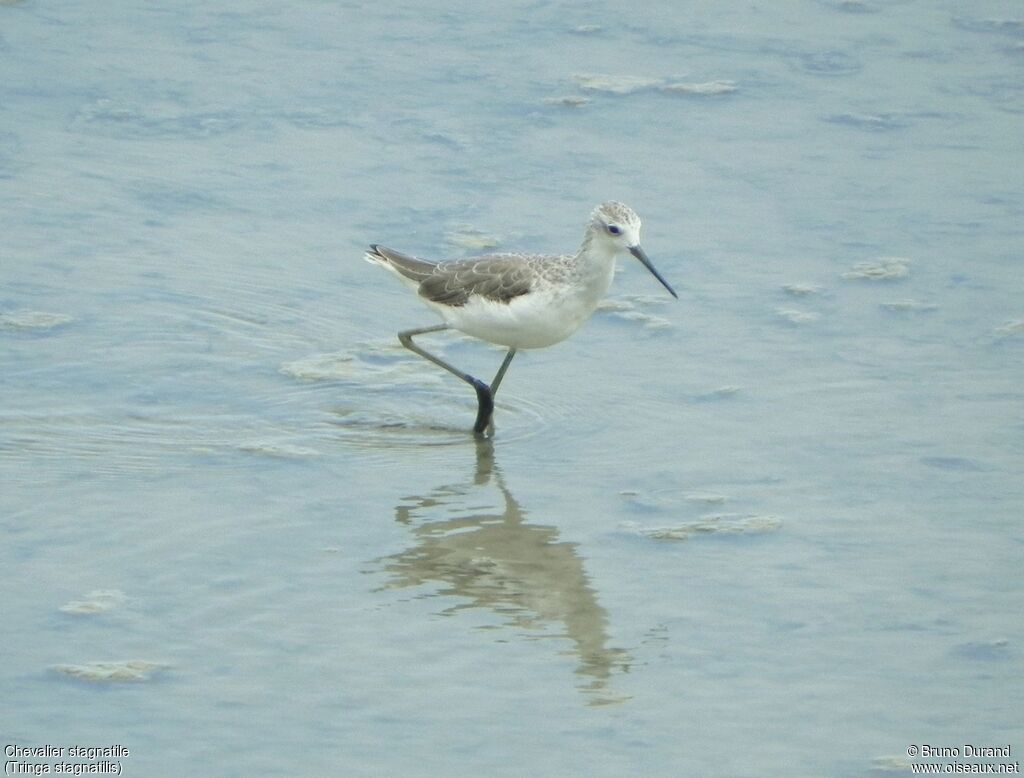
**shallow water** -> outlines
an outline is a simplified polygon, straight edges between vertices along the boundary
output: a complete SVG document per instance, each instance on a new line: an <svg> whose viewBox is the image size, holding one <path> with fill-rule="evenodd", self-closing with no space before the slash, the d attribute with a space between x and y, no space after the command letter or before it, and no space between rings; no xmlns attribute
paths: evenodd
<svg viewBox="0 0 1024 778"><path fill-rule="evenodd" d="M799 2L759 6L720 4L509 3L481 14L476 4L178 3L171 7L26 1L0 4L0 373L0 475L5 657L0 673L4 744L128 747L123 774L662 775L861 775L910 772L909 745L1011 745L1021 753L1024 468L1022 275L1024 22L1017 2ZM677 304L635 263L625 262L609 301L570 342L517 357L502 387L492 442L468 436L476 405L467 388L399 347L393 333L434 321L407 291L359 257L371 240L436 258L499 249L572 251L593 204L615 197L643 216L645 249L682 297ZM465 338L430 339L455 364L489 377L502 352Z"/></svg>

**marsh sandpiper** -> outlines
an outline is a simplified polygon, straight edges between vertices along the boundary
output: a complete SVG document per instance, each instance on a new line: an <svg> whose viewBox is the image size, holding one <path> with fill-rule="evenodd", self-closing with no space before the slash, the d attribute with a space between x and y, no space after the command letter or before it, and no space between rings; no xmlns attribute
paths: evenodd
<svg viewBox="0 0 1024 778"><path fill-rule="evenodd" d="M446 370L472 386L477 394L478 412L473 431L481 436L492 426L493 398L517 350L544 348L570 337L592 314L612 283L616 255L627 252L636 257L675 298L677 293L657 271L639 244L641 221L631 208L619 202L606 202L593 209L580 249L575 254L559 255L504 253L441 261L425 260L375 244L364 256L367 261L384 266L420 295L421 300L440 315L445 323L398 333L399 340L405 347ZM413 342L413 336L453 329L509 349L496 375L489 385L446 362Z"/></svg>

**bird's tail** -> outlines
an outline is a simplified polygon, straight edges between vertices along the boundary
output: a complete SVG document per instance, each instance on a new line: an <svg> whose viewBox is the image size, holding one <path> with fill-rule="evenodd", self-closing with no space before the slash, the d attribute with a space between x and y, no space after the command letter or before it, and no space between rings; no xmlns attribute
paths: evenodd
<svg viewBox="0 0 1024 778"><path fill-rule="evenodd" d="M390 264L385 255L380 250L381 247L377 244L371 244L369 250L364 253L364 260L374 264L390 265Z"/></svg>
<svg viewBox="0 0 1024 778"><path fill-rule="evenodd" d="M383 266L405 278L418 283L422 281L433 273L436 264L375 244L371 244L370 249L363 255L366 261Z"/></svg>

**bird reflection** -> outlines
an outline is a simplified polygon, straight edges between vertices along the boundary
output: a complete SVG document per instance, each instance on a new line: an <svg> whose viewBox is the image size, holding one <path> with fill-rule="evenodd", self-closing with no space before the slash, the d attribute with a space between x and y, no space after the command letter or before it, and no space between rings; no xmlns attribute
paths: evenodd
<svg viewBox="0 0 1024 778"><path fill-rule="evenodd" d="M561 624L578 660L577 673L585 679L579 688L590 696L589 704L605 704L622 701L610 695L607 687L614 670L628 671L632 659L625 650L607 647L607 613L598 603L574 543L559 541L556 527L526 523L524 510L512 496L494 460L493 444L490 439L477 439L476 443L476 468L470 483L437 487L428 495L407 497L396 508L396 520L409 524L416 543L406 551L379 560L391 577L389 588L415 587L432 582L446 584L434 596L456 596L464 600L442 611L450 615L467 608L487 608L505 618L507 626L522 630L544 630L542 637L550 637L547 626ZM500 511L481 507L481 490L493 482L503 499Z"/></svg>

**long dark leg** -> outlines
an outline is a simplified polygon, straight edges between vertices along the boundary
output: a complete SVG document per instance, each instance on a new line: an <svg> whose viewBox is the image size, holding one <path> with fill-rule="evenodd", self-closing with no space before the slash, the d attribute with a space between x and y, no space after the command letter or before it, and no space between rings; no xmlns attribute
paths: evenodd
<svg viewBox="0 0 1024 778"><path fill-rule="evenodd" d="M489 386L478 379L460 370L415 344L411 337L417 335L438 332L450 329L450 325L444 324L400 332L398 336L401 343L410 350L451 373L472 386L476 392L478 401L478 415L473 429L476 434L483 434L490 422L494 407L492 390ZM500 369L497 379L499 383L507 364L512 358L508 356Z"/></svg>
<svg viewBox="0 0 1024 778"><path fill-rule="evenodd" d="M496 393L507 369L509 365L516 353L516 349L512 347L509 351L503 361L490 386L492 395Z"/></svg>
<svg viewBox="0 0 1024 778"><path fill-rule="evenodd" d="M490 400L492 400L492 405L490 408L494 414L494 399L505 375L505 371L509 370L509 363L515 355L515 348L510 348L503 361L501 367L495 375L495 380L490 383ZM487 430L494 433L495 425L494 419L489 414L485 420L479 413L476 418L476 424L473 428L473 431L480 434Z"/></svg>

